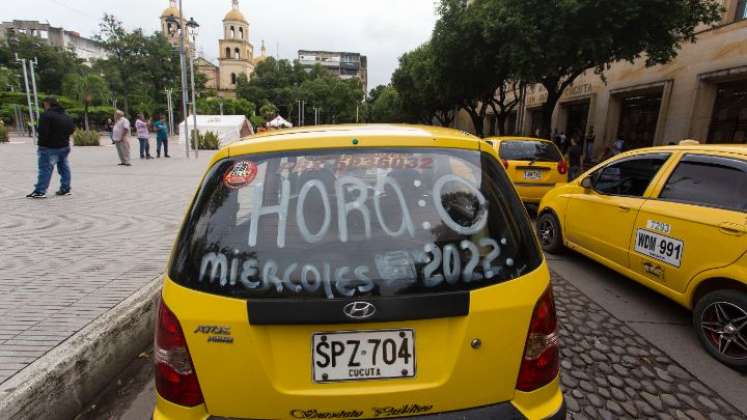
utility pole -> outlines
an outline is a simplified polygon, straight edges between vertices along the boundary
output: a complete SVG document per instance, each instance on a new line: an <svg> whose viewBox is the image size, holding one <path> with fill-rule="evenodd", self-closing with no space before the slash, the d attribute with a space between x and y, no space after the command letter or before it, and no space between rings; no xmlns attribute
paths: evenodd
<svg viewBox="0 0 747 420"><path fill-rule="evenodd" d="M301 122L303 127L305 124L305 100L303 100L302 103L301 108L302 108L301 112L302 112Z"/></svg>
<svg viewBox="0 0 747 420"><path fill-rule="evenodd" d="M357 103L356 108L356 123L359 123L359 106Z"/></svg>
<svg viewBox="0 0 747 420"><path fill-rule="evenodd" d="M39 104L38 99L36 83L35 78L35 70L33 66L38 65L38 61L35 56L33 60L29 59L29 65L31 76L32 86L34 99L34 103L36 111L36 118L38 122L40 115Z"/></svg>
<svg viewBox="0 0 747 420"><path fill-rule="evenodd" d="M301 100L298 100L298 108L297 112L298 116L297 121L297 126L301 126Z"/></svg>
<svg viewBox="0 0 747 420"><path fill-rule="evenodd" d="M195 132L194 147L195 158L199 158L199 130L197 124L196 94L195 83L194 54L196 54L196 37L199 24L192 18L185 25L191 33L192 37L192 47L189 52L190 75L191 83L190 81L192 92L192 108L194 128Z"/></svg>
<svg viewBox="0 0 747 420"><path fill-rule="evenodd" d="M185 153L188 159L190 156L190 134L188 118L188 106L189 98L187 81L186 54L186 49L187 39L186 28L184 24L183 0L179 0L179 20L177 28L181 30L179 45L181 75L182 95L182 106L184 121Z"/></svg>
<svg viewBox="0 0 747 420"><path fill-rule="evenodd" d="M224 115L223 108L223 102L221 102L223 101L219 102L220 111L220 115L222 116Z"/></svg>
<svg viewBox="0 0 747 420"><path fill-rule="evenodd" d="M35 146L37 142L36 135L36 131L34 113L32 105L31 97L31 93L29 87L29 82L26 65L26 59L19 59L16 53L16 61L22 63L24 80L26 92L28 108L29 113L32 136L33 143Z"/></svg>
<svg viewBox="0 0 747 420"><path fill-rule="evenodd" d="M173 122L174 124L173 105L173 98L172 100L173 89L168 87L165 91L167 102L167 106L168 112L167 114L169 130L169 137L173 137L175 132Z"/></svg>

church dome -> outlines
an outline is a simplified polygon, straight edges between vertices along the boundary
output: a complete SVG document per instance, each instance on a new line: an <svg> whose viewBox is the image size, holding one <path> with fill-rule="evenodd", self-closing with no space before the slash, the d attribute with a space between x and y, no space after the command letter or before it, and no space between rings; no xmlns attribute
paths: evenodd
<svg viewBox="0 0 747 420"><path fill-rule="evenodd" d="M238 0L233 0L232 8L225 16L223 20L226 21L236 21L244 23L249 23L239 9Z"/></svg>
<svg viewBox="0 0 747 420"><path fill-rule="evenodd" d="M164 10L161 16L163 18L171 16L179 17L180 15L179 10L176 5L176 2L174 0L170 1L170 6Z"/></svg>

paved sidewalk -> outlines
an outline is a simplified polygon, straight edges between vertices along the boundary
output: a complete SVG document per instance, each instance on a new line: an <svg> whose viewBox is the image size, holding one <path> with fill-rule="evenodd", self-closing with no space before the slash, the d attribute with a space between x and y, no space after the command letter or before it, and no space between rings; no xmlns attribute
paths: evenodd
<svg viewBox="0 0 747 420"><path fill-rule="evenodd" d="M0 144L0 320L0 384L62 342L99 316L125 299L162 272L181 219L211 154L201 151L199 161L185 159L183 145L172 144L172 159L139 160L137 156L137 140L132 141L133 167L119 167L114 146L75 147L71 155L73 196L54 197L60 182L55 174L46 200L30 200L23 197L32 191L36 175L35 148L28 139L13 138L11 143Z"/></svg>

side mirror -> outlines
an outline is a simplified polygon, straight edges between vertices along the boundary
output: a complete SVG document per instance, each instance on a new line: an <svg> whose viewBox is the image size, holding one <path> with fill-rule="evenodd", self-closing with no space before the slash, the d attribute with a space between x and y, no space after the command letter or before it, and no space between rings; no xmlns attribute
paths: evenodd
<svg viewBox="0 0 747 420"><path fill-rule="evenodd" d="M588 190L592 189L593 186L591 177L587 177L582 180L580 185L585 189Z"/></svg>

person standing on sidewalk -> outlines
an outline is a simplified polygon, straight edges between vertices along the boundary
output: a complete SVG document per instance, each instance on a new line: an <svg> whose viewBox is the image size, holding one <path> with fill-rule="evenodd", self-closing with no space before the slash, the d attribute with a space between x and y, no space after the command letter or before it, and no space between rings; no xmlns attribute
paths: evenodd
<svg viewBox="0 0 747 420"><path fill-rule="evenodd" d="M157 158L160 158L161 154L161 149L163 145L164 152L164 158L170 158L168 151L168 127L166 123L162 121L160 116L156 116L154 119L153 125L156 132L157 150Z"/></svg>
<svg viewBox="0 0 747 420"><path fill-rule="evenodd" d="M61 196L71 194L71 173L68 158L70 151L70 137L75 130L75 126L72 120L60 105L55 97L48 97L43 100L44 111L40 116L38 130L38 178L33 192L25 197L30 198L46 198L46 192L49 186L55 164L61 179L61 187L55 194Z"/></svg>
<svg viewBox="0 0 747 420"><path fill-rule="evenodd" d="M129 143L130 129L131 127L129 121L124 117L124 113L120 110L115 111L115 123L112 132L112 140L114 141L120 161L119 166L131 166L130 161L130 147Z"/></svg>
<svg viewBox="0 0 747 420"><path fill-rule="evenodd" d="M143 114L139 113L137 119L135 123L136 130L139 143L140 159L152 159L152 156L150 155L149 142L149 138L148 123L145 119Z"/></svg>
<svg viewBox="0 0 747 420"><path fill-rule="evenodd" d="M582 167L582 163L583 147L579 140L575 136L570 139L570 145L568 148L569 174L568 180L571 181L577 177L581 173Z"/></svg>

